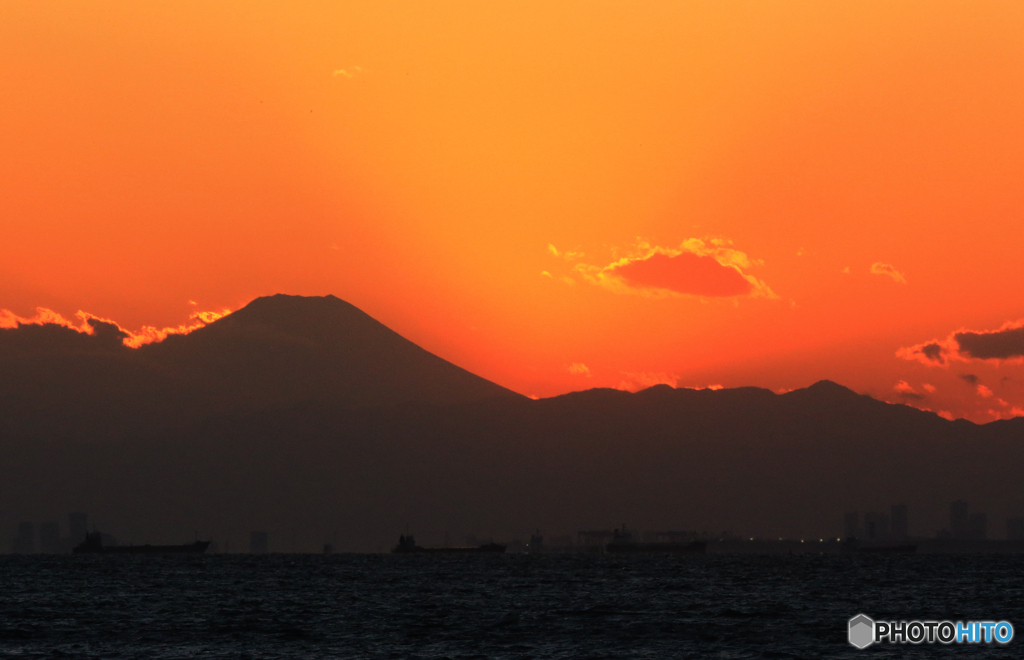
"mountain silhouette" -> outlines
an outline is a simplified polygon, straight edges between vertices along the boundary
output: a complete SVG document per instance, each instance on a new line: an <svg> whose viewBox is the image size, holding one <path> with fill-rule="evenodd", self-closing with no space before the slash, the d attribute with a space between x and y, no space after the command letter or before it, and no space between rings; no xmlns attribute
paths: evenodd
<svg viewBox="0 0 1024 660"><path fill-rule="evenodd" d="M123 334L113 325L91 320L92 336L57 325L28 325L0 331L0 405L7 427L17 423L23 431L41 436L112 433L116 436L142 432L149 426L191 422L201 418L313 402L338 408L385 407L414 403L442 404L521 395L494 384L420 348L350 304L333 296L311 297L276 295L257 299L236 312L185 335L172 335L163 341L132 349L122 345Z"/></svg>
<svg viewBox="0 0 1024 660"><path fill-rule="evenodd" d="M340 407L385 407L415 402L439 404L478 400L493 397L518 397L522 396L471 373L420 348L350 304L330 295L322 298L276 295L257 299L240 310L190 334L167 337L165 341L144 346L139 351L141 359L158 366L176 382L176 387L221 412L224 406L235 408L279 406L313 401Z"/></svg>
<svg viewBox="0 0 1024 660"><path fill-rule="evenodd" d="M252 529L269 530L274 538L296 538L296 549L317 549L331 533L342 550L386 549L406 526L423 542L470 534L508 538L526 535L539 527L551 533L627 525L642 529L732 530L753 535L837 536L844 510L886 510L892 502L909 505L912 533L931 533L948 523L948 502L963 498L988 515L993 536L999 536L1003 518L1024 515L1024 495L1017 485L1024 465L1024 418L979 425L873 399L826 380L785 394L754 387L713 390L676 389L663 384L635 393L599 388L533 401L479 378L413 345L355 308L335 298L265 297L202 329L134 350L121 346L113 325L86 335L53 325L0 330L0 506L30 520L54 519L70 510L85 510L121 538L170 543L196 532L241 545Z"/></svg>

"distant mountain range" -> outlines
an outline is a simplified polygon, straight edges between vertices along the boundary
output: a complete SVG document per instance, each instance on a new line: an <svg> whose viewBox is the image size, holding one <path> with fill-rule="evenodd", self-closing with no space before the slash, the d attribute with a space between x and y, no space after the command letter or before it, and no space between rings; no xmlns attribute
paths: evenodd
<svg viewBox="0 0 1024 660"><path fill-rule="evenodd" d="M1005 517L1024 515L1024 493L1017 485L1024 468L1024 418L978 425L872 399L827 381L783 395L757 388L694 391L661 386L634 393L599 388L534 402L430 354L336 297L312 298L279 295L261 299L204 328L137 349L125 348L118 328L94 321L92 336L53 325L0 330L0 510L37 523L79 509L124 540L164 542L203 534L239 550L250 530L267 530L279 550L312 549L331 538L340 549L384 549L407 527L422 540L525 536L538 527L549 534L620 525L649 529L729 530L751 535L836 536L845 510L886 510L892 502L909 504L912 533L931 532L945 524L950 500L967 498L974 509L988 512L992 536L1002 536Z"/></svg>

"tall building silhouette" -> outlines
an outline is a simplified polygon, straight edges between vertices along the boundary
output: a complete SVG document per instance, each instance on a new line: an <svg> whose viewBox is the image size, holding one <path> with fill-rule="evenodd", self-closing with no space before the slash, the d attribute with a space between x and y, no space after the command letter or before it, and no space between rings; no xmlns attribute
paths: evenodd
<svg viewBox="0 0 1024 660"><path fill-rule="evenodd" d="M48 521L41 524L39 530L40 552L50 554L56 554L61 552L60 527L58 521Z"/></svg>
<svg viewBox="0 0 1024 660"><path fill-rule="evenodd" d="M253 531L250 535L250 553L255 554L266 554L269 550L269 536L267 532L259 531Z"/></svg>
<svg viewBox="0 0 1024 660"><path fill-rule="evenodd" d="M950 517L951 533L954 538L970 538L969 506L967 502L962 500L958 500L950 504Z"/></svg>
<svg viewBox="0 0 1024 660"><path fill-rule="evenodd" d="M1011 540L1024 540L1024 518L1011 518L1006 521L1007 527L1007 538Z"/></svg>
<svg viewBox="0 0 1024 660"><path fill-rule="evenodd" d="M859 523L859 515L857 511L844 513L844 538L856 538L860 536Z"/></svg>
<svg viewBox="0 0 1024 660"><path fill-rule="evenodd" d="M0 552L5 552L11 549L16 533L16 527L19 517L12 511L4 509L0 509Z"/></svg>
<svg viewBox="0 0 1024 660"><path fill-rule="evenodd" d="M899 539L905 539L909 534L907 506L904 504L893 504L890 509L890 529L892 537Z"/></svg>
<svg viewBox="0 0 1024 660"><path fill-rule="evenodd" d="M72 546L79 544L84 540L88 530L87 521L87 514L83 512L72 512L68 514L69 520L69 532Z"/></svg>
<svg viewBox="0 0 1024 660"><path fill-rule="evenodd" d="M987 518L986 514L979 512L969 514L968 532L971 539L987 539Z"/></svg>
<svg viewBox="0 0 1024 660"><path fill-rule="evenodd" d="M865 537L869 540L874 540L888 537L890 533L890 520L887 514L875 512L869 512L864 515L864 521Z"/></svg>
<svg viewBox="0 0 1024 660"><path fill-rule="evenodd" d="M34 525L30 522L22 522L18 524L17 533L12 546L12 552L18 554L30 554L35 552Z"/></svg>

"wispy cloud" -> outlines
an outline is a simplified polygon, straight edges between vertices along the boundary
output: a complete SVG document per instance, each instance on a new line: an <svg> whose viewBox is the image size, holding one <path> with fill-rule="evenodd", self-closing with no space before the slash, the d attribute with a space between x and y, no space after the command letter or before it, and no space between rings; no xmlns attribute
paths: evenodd
<svg viewBox="0 0 1024 660"><path fill-rule="evenodd" d="M569 262L583 258L585 255L582 251L576 250L561 251L554 244L548 244L547 249L553 256L562 258Z"/></svg>
<svg viewBox="0 0 1024 660"><path fill-rule="evenodd" d="M907 282L903 273L897 270L893 265L880 262L874 262L870 268L870 273L878 275L884 275L890 277L897 283L906 284Z"/></svg>
<svg viewBox="0 0 1024 660"><path fill-rule="evenodd" d="M558 280L567 285L572 286L576 284L576 282L573 278L566 276L562 276L557 278ZM540 273L543 276L552 279L556 279L551 273L545 270Z"/></svg>
<svg viewBox="0 0 1024 660"><path fill-rule="evenodd" d="M353 78L354 77L366 73L366 72L362 67L353 65L347 69L342 69L340 68L333 71L332 74L335 77Z"/></svg>
<svg viewBox="0 0 1024 660"><path fill-rule="evenodd" d="M573 363L568 367L568 372L573 375L580 375L590 377L591 373L588 367L583 363Z"/></svg>
<svg viewBox="0 0 1024 660"><path fill-rule="evenodd" d="M900 380L893 388L903 399L918 400L922 399L925 397L919 393L905 380Z"/></svg>

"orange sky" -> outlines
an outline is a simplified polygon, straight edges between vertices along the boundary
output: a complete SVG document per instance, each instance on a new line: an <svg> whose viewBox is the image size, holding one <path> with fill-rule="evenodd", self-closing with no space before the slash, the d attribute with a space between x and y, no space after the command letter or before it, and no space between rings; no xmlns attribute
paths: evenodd
<svg viewBox="0 0 1024 660"><path fill-rule="evenodd" d="M187 325L194 311L235 309L260 294L333 294L349 301L427 349L523 394L546 396L588 387L650 384L801 387L827 377L874 396L982 421L1024 413L1024 367L1015 353L982 360L950 338L957 330L994 331L1024 318L1021 259L1024 237L1024 5L1016 2L359 2L25 2L0 3L0 307L27 318L41 305L71 319L79 309L132 329ZM946 342L941 361L913 351L933 340Z"/></svg>

